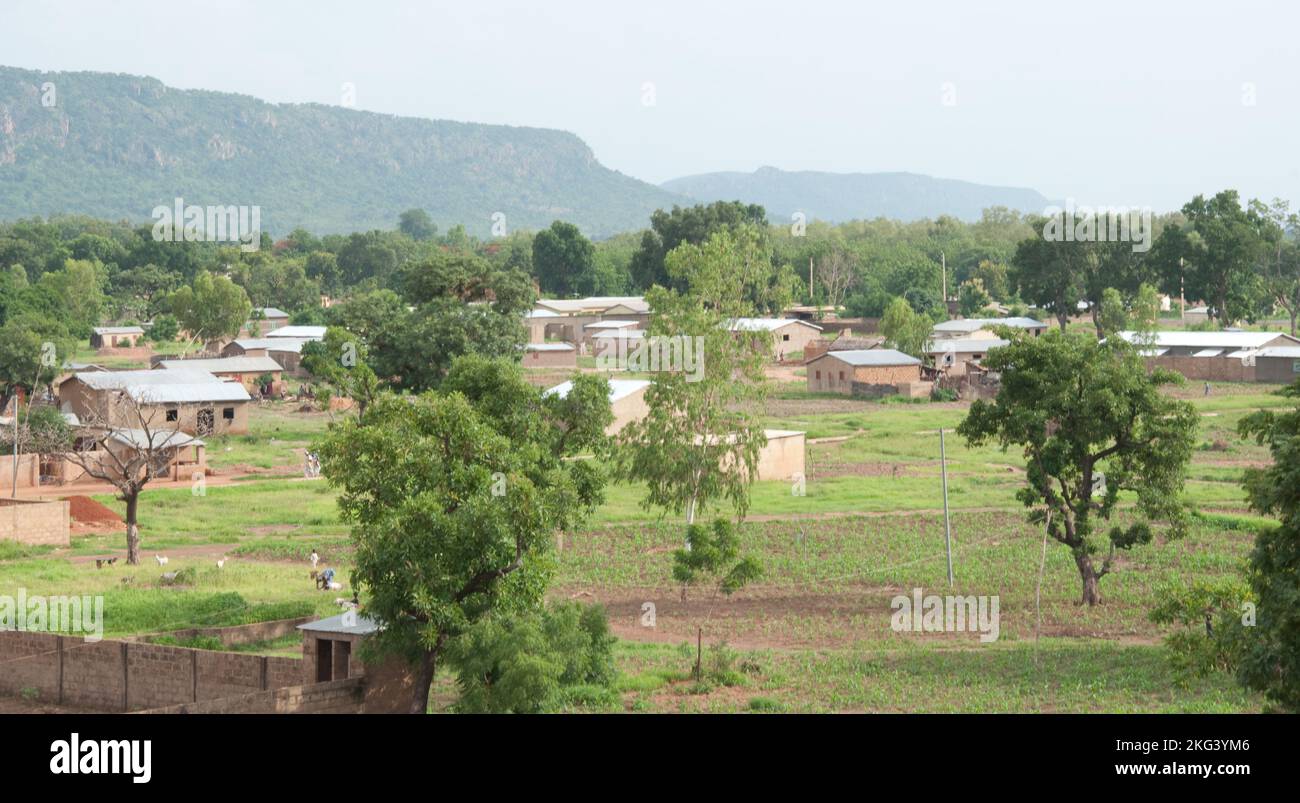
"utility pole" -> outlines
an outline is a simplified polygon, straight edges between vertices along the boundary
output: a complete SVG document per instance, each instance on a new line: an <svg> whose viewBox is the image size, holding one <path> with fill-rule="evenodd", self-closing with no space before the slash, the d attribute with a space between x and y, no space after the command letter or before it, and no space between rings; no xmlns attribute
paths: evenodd
<svg viewBox="0 0 1300 803"><path fill-rule="evenodd" d="M814 259L812 255L809 256L809 280L808 284L809 290L809 301L810 305L815 305L814 284Z"/></svg>
<svg viewBox="0 0 1300 803"><path fill-rule="evenodd" d="M941 426L939 430L941 454L941 467L945 525L945 538L947 557L948 580L950 588L954 583L954 579L951 540L951 528L949 511L948 488L946 469L946 456L944 430Z"/></svg>
<svg viewBox="0 0 1300 803"><path fill-rule="evenodd" d="M945 253L941 250L941 264L942 276L943 300L945 307L945 317L948 313L947 308L948 296L946 278L946 258Z"/></svg>
<svg viewBox="0 0 1300 803"><path fill-rule="evenodd" d="M1185 282L1183 273L1184 263L1184 258L1182 256L1179 261L1180 267L1180 319L1185 318Z"/></svg>

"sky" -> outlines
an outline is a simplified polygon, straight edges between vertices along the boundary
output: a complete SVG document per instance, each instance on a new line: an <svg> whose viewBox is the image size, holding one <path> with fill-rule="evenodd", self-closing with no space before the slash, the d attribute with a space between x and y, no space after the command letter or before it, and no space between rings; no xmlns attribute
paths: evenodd
<svg viewBox="0 0 1300 803"><path fill-rule="evenodd" d="M556 0L528 3L511 0L313 2L0 0L0 64L50 71L88 70L153 76L174 87L244 93L274 102L342 103L347 94L359 109L409 116L564 129L580 136L604 165L652 183L701 172L760 168L846 172L906 171L997 185L1028 187L1081 204L1176 209L1196 194L1235 188L1248 197L1300 199L1300 155L1290 142L1300 127L1300 76L1293 55L1300 5L1282 2L996 2L852 2L737 0L640 2Z"/></svg>

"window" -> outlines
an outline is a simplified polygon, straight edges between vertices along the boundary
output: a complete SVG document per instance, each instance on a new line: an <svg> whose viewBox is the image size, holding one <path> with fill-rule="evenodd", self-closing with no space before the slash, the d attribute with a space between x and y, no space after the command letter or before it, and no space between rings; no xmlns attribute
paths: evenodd
<svg viewBox="0 0 1300 803"><path fill-rule="evenodd" d="M791 339L790 338L789 334L783 334L782 336L782 340L787 342Z"/></svg>
<svg viewBox="0 0 1300 803"><path fill-rule="evenodd" d="M821 374L820 370L818 370L814 373L816 374L815 378L818 380L822 379L821 378Z"/></svg>
<svg viewBox="0 0 1300 803"><path fill-rule="evenodd" d="M225 421L234 421L234 407L223 408L222 416Z"/></svg>
<svg viewBox="0 0 1300 803"><path fill-rule="evenodd" d="M838 378L840 382L843 382L845 378L844 372L840 371L838 374Z"/></svg>
<svg viewBox="0 0 1300 803"><path fill-rule="evenodd" d="M176 422L178 419L178 411L175 409L170 409L166 411L165 418L167 422Z"/></svg>
<svg viewBox="0 0 1300 803"><path fill-rule="evenodd" d="M1300 360L1293 362L1293 373L1300 374Z"/></svg>

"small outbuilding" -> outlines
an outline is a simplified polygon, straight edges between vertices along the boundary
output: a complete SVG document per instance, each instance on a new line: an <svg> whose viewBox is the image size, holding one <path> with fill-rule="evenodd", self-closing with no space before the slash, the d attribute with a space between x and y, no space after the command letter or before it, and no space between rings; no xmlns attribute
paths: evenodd
<svg viewBox="0 0 1300 803"><path fill-rule="evenodd" d="M98 349L105 348L134 348L145 333L143 328L138 326L116 326L114 327L96 327L91 331L90 346Z"/></svg>
<svg viewBox="0 0 1300 803"><path fill-rule="evenodd" d="M523 364L525 368L543 367L550 368L577 368L577 348L570 343L531 343L524 346Z"/></svg>
<svg viewBox="0 0 1300 803"><path fill-rule="evenodd" d="M734 332L748 331L769 332L772 340L772 356L779 361L797 353L802 354L807 346L821 338L822 328L808 321L796 318L739 318L731 323L730 330Z"/></svg>
<svg viewBox="0 0 1300 803"><path fill-rule="evenodd" d="M610 388L609 399L615 420L605 429L607 435L616 434L631 422L642 419L649 411L645 401L645 393L652 382L648 380L609 379L608 383ZM570 380L544 391L546 395L557 395L564 399L572 389L573 384Z"/></svg>

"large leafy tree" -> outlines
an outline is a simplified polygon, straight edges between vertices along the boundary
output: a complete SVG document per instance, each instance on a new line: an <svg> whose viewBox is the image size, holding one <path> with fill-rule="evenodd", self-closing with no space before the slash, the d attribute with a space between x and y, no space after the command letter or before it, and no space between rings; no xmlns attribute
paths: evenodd
<svg viewBox="0 0 1300 803"><path fill-rule="evenodd" d="M195 278L192 286L182 287L169 298L170 311L192 338L201 342L207 340L236 335L249 317L253 307L245 291L226 277L213 275L202 270Z"/></svg>
<svg viewBox="0 0 1300 803"><path fill-rule="evenodd" d="M1099 580L1113 570L1116 551L1152 540L1151 522L1167 521L1171 538L1184 533L1186 515L1181 492L1195 436L1197 417L1191 404L1163 395L1162 386L1182 381L1179 375L1159 369L1149 374L1139 354L1117 337L1102 343L1089 335L1052 332L1038 338L1019 337L1006 347L990 352L983 364L1001 375L1001 386L995 401L976 401L957 430L972 445L998 443L1002 448L1021 447L1027 464L1027 482L1017 496L1030 511L1031 521L1044 525L1049 536L1070 550L1082 582L1082 601L1091 606L1100 602ZM1136 497L1136 522L1127 527L1113 526L1102 538L1099 530L1109 522L1124 491Z"/></svg>
<svg viewBox="0 0 1300 803"><path fill-rule="evenodd" d="M684 243L699 245L721 230L734 231L745 224L766 230L766 212L762 206L735 201L719 202L682 208L675 205L671 211L657 210L651 215L651 228L643 233L639 249L633 256L630 268L634 282L643 289L656 285L683 288L680 284L674 284L666 263L667 255Z"/></svg>
<svg viewBox="0 0 1300 803"><path fill-rule="evenodd" d="M532 266L536 274L541 290L545 293L567 296L574 294L590 294L598 290L594 275L595 263L595 247L573 224L557 220L534 237L532 245Z"/></svg>
<svg viewBox="0 0 1300 803"><path fill-rule="evenodd" d="M1269 446L1274 462L1269 468L1246 470L1245 481L1252 507L1261 513L1280 517L1280 526L1260 531L1249 561L1248 580L1257 604L1258 617L1254 627L1244 628L1244 647L1237 673L1243 683L1291 711L1300 711L1300 405L1290 412L1259 411L1240 422L1241 433ZM1300 382L1283 391L1290 398L1300 400Z"/></svg>
<svg viewBox="0 0 1300 803"><path fill-rule="evenodd" d="M1187 223L1182 226L1168 226L1162 232L1150 254L1152 262L1159 268L1167 288L1176 289L1181 285L1188 297L1201 299L1208 303L1211 315L1220 323L1227 324L1243 319L1252 320L1261 312L1265 294L1260 277L1260 265L1267 259L1276 227L1257 207L1243 208L1236 190L1225 190L1210 198L1198 195L1182 208Z"/></svg>
<svg viewBox="0 0 1300 803"><path fill-rule="evenodd" d="M525 381L515 362L464 356L454 364L440 390L415 397L382 396L363 421L347 418L320 443L324 474L341 490L339 505L356 545L354 581L367 597L366 611L383 626L376 643L380 650L402 655L416 667L411 713L425 713L435 669L448 642L487 615L535 610L552 575L548 552L556 531L573 528L602 499L602 475L589 462L564 459L603 448L605 427L612 421L604 378L580 376L567 400L545 395Z"/></svg>

